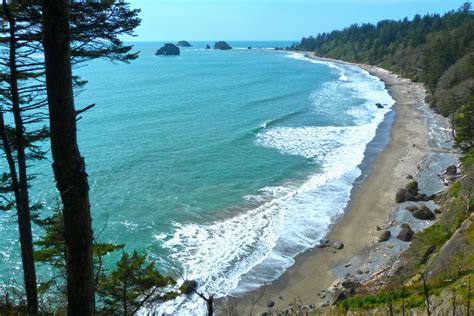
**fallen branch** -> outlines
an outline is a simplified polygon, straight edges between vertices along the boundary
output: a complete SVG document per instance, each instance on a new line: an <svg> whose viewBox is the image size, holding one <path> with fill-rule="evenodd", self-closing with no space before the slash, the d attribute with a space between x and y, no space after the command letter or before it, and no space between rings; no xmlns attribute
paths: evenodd
<svg viewBox="0 0 474 316"><path fill-rule="evenodd" d="M386 224L378 225L376 227L378 231L380 230L387 229L391 227L392 227L395 222L395 220L394 220L390 221L390 222Z"/></svg>

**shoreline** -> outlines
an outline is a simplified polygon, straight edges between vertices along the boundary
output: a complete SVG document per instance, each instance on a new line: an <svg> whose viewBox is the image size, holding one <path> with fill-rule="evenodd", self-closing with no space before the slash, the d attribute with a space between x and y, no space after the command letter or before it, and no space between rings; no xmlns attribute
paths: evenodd
<svg viewBox="0 0 474 316"><path fill-rule="evenodd" d="M371 75L377 77L385 83L385 87L395 102L393 109L395 116L389 132L389 142L377 156L369 168L365 179L354 185L349 203L344 213L332 226L327 237L332 242L339 241L345 244L344 249L336 251L331 247L311 249L295 258L295 263L278 280L265 287L263 294L261 289L248 293L242 297L232 299L238 301L237 310L239 315L248 315L253 304L253 311L257 313L268 310L266 302L273 301L275 305L274 310L286 310L290 304L302 306L315 304L322 301L318 294L322 291L330 288L334 281L340 278L341 270L351 259L358 258L361 264L366 261L371 251L378 248L376 226L388 222L395 214L395 191L406 184L408 175L414 176L418 170L417 166L430 151L428 144L428 129L418 108L424 101L426 93L422 85L400 77L382 68L317 57L307 52L306 57L335 63L355 66L365 70ZM374 272L372 263L364 263L363 268L369 274ZM256 305L251 301L261 297ZM355 266L351 270L359 268Z"/></svg>

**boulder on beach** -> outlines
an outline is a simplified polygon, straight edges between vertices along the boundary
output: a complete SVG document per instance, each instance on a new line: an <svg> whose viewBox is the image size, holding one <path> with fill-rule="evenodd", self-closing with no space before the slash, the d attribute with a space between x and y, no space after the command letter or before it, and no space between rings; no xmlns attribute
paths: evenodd
<svg viewBox="0 0 474 316"><path fill-rule="evenodd" d="M376 108L382 109L385 107L380 103L379 103L374 104L378 107Z"/></svg>
<svg viewBox="0 0 474 316"><path fill-rule="evenodd" d="M324 248L328 246L329 242L329 240L327 239L321 239L319 245L316 247L320 248Z"/></svg>
<svg viewBox="0 0 474 316"><path fill-rule="evenodd" d="M192 47L192 46L189 42L182 40L184 41L179 41L176 45L176 46L181 47Z"/></svg>
<svg viewBox="0 0 474 316"><path fill-rule="evenodd" d="M333 243L332 246L335 249L340 250L344 248L344 244L341 242L337 241Z"/></svg>
<svg viewBox="0 0 474 316"><path fill-rule="evenodd" d="M457 167L455 165L451 165L447 167L445 173L447 175L455 175L457 172Z"/></svg>
<svg viewBox="0 0 474 316"><path fill-rule="evenodd" d="M196 281L194 280L186 280L179 288L181 293L185 294L189 294L195 291L198 285Z"/></svg>
<svg viewBox="0 0 474 316"><path fill-rule="evenodd" d="M341 282L341 286L346 289L354 289L354 290L362 286L362 284L358 281L355 279L346 279Z"/></svg>
<svg viewBox="0 0 474 316"><path fill-rule="evenodd" d="M412 175L408 175L407 174L406 179L411 180L413 179L413 176Z"/></svg>
<svg viewBox="0 0 474 316"><path fill-rule="evenodd" d="M272 300L267 301L267 304L266 304L268 308L271 308L275 306L275 302Z"/></svg>
<svg viewBox="0 0 474 316"><path fill-rule="evenodd" d="M402 240L400 241L408 242L412 241L413 237L415 233L414 232L409 225L405 223L401 225L402 229L398 235L397 234L397 239Z"/></svg>
<svg viewBox="0 0 474 316"><path fill-rule="evenodd" d="M378 242L384 242L390 239L391 235L391 232L388 230L383 231L381 234L380 234L378 238Z"/></svg>
<svg viewBox="0 0 474 316"><path fill-rule="evenodd" d="M331 305L335 305L338 302L347 298L347 297L344 291L340 289L336 289L332 295L330 302Z"/></svg>
<svg viewBox="0 0 474 316"><path fill-rule="evenodd" d="M396 203L402 203L406 201L406 193L405 189L399 189L396 194L395 201L396 199Z"/></svg>
<svg viewBox="0 0 474 316"><path fill-rule="evenodd" d="M166 43L164 46L157 50L156 55L171 56L175 56L180 55L180 51L179 47L171 43Z"/></svg>
<svg viewBox="0 0 474 316"><path fill-rule="evenodd" d="M429 201L429 197L425 194L419 194L417 195L413 198L417 201Z"/></svg>
<svg viewBox="0 0 474 316"><path fill-rule="evenodd" d="M231 50L232 48L227 42L223 41L219 41L214 44L214 49L223 50Z"/></svg>
<svg viewBox="0 0 474 316"><path fill-rule="evenodd" d="M406 209L407 210L410 212L413 212L417 210L419 208L415 205L409 205L411 206L407 206Z"/></svg>
<svg viewBox="0 0 474 316"><path fill-rule="evenodd" d="M405 191L409 193L414 196L418 195L418 182L414 180L406 184L405 189Z"/></svg>
<svg viewBox="0 0 474 316"><path fill-rule="evenodd" d="M436 217L434 213L425 205L422 206L412 213L412 214L415 218L423 220L434 220Z"/></svg>

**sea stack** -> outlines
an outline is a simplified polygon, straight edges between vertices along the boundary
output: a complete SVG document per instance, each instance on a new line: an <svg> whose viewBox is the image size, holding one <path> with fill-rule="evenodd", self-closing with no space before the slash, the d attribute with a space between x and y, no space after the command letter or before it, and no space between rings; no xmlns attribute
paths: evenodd
<svg viewBox="0 0 474 316"><path fill-rule="evenodd" d="M192 47L192 46L189 42L182 40L184 41L179 41L176 45L176 46L181 47Z"/></svg>
<svg viewBox="0 0 474 316"><path fill-rule="evenodd" d="M173 56L181 55L180 54L180 48L175 45L171 43L166 43L164 46L157 50L156 55Z"/></svg>
<svg viewBox="0 0 474 316"><path fill-rule="evenodd" d="M215 43L214 48L214 49L223 50L229 50L233 48L230 45L224 41L219 41Z"/></svg>

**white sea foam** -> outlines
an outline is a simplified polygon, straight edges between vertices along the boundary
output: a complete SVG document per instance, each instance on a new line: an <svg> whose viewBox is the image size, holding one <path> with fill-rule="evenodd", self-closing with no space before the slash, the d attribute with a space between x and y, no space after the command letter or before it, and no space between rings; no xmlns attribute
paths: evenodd
<svg viewBox="0 0 474 316"><path fill-rule="evenodd" d="M170 239L162 241L162 246L170 250L172 258L181 264L186 278L198 280L200 292L216 294L216 298L248 291L277 278L293 263L296 255L314 246L324 237L333 221L342 214L349 200L353 182L362 173L358 167L363 159L366 146L374 138L377 126L381 123L393 102L384 89L383 83L357 68L310 60L299 54L290 54L290 58L307 60L325 64L342 72L346 79L330 83L326 89L348 93L352 91L363 101L356 107L346 112L353 117L354 124L341 126L269 127L265 125L256 136L256 144L279 151L283 154L301 156L316 162L320 169L299 186L293 185L261 188L258 196L247 196L246 200L258 202L259 206L231 218L207 224L175 224L175 233ZM160 312L164 312L182 315L205 315L205 307L200 297L181 297L174 301L160 306ZM319 107L327 101L328 96L317 97L312 95L314 106ZM387 103L386 109L376 109L375 102Z"/></svg>

